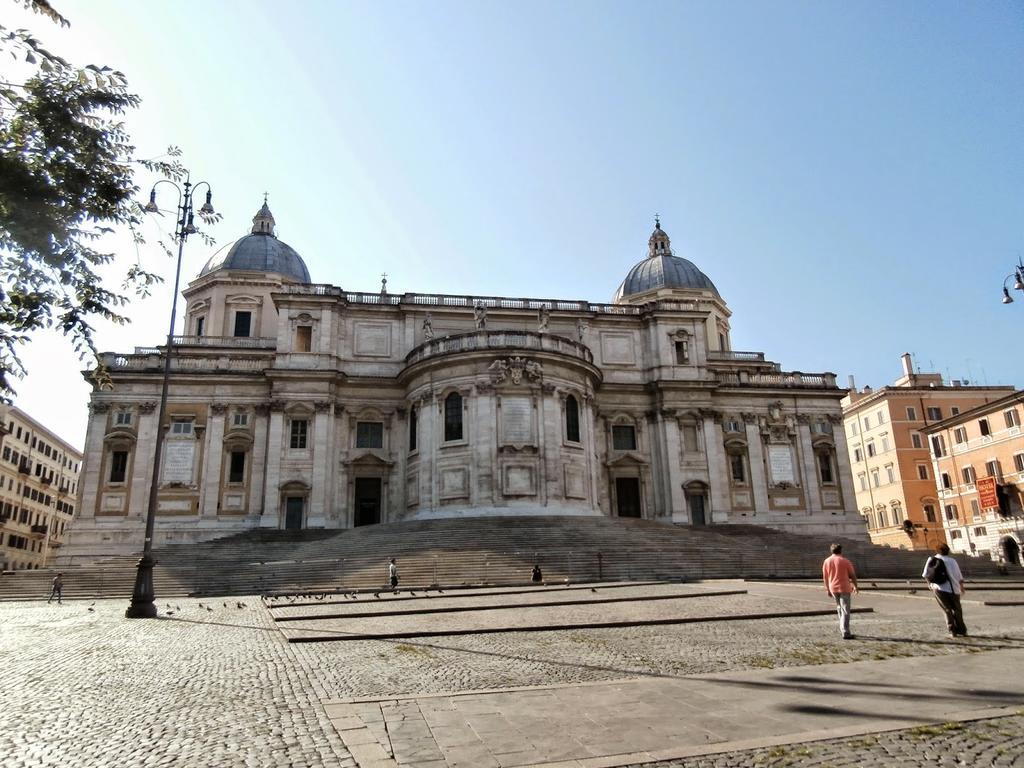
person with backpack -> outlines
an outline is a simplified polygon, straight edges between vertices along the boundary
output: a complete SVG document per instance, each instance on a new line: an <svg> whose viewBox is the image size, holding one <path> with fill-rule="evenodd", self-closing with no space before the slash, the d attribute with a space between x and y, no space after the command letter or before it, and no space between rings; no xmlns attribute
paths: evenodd
<svg viewBox="0 0 1024 768"><path fill-rule="evenodd" d="M936 553L927 560L922 576L928 584L944 613L949 634L952 637L967 636L968 633L964 622L960 596L964 593L964 580L958 564L949 554L950 550L946 543L941 543L936 548Z"/></svg>
<svg viewBox="0 0 1024 768"><path fill-rule="evenodd" d="M850 630L851 601L852 594L858 591L856 574L852 562L842 555L842 546L837 543L833 543L830 548L831 555L824 560L822 567L823 580L827 594L835 600L838 616L841 635L844 640L855 639Z"/></svg>

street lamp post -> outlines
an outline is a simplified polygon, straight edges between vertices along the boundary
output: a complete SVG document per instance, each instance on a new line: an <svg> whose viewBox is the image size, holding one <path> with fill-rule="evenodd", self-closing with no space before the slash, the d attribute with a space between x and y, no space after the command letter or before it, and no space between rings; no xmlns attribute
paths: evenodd
<svg viewBox="0 0 1024 768"><path fill-rule="evenodd" d="M182 188L173 182L165 179L158 181L151 190L149 201L144 207L145 212L154 213L159 211L156 202L156 186L162 183L170 184L178 191L179 199L176 211L179 217L176 223L175 236L178 242L178 249L169 328L166 340L160 402L158 408L151 482L148 500L143 553L138 563L136 576L131 603L125 614L127 618L154 618L157 614L153 584L153 567L155 563L152 553L161 459L164 436L164 422L167 404L177 302L184 242L189 235L196 233L197 229L194 224L193 197L198 187L206 185L206 199L199 212L203 214L213 214L212 191L206 181L193 185L187 176Z"/></svg>
<svg viewBox="0 0 1024 768"><path fill-rule="evenodd" d="M1018 257L1018 264L1011 273L1004 278L1003 287L1003 294L1002 303L1007 304L1013 303L1014 300L1007 287L1007 282L1011 278L1015 278L1013 289L1024 292L1024 263Z"/></svg>

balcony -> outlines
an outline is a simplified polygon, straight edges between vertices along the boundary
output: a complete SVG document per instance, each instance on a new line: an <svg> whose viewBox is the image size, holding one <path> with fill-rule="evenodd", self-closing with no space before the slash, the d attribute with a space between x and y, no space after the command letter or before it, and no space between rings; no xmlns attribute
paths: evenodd
<svg viewBox="0 0 1024 768"><path fill-rule="evenodd" d="M38 525L32 525L30 528L31 533L37 535L46 535L48 531L48 525L44 524Z"/></svg>
<svg viewBox="0 0 1024 768"><path fill-rule="evenodd" d="M30 475L32 468L31 462L21 461L18 466L18 472L22 474Z"/></svg>
<svg viewBox="0 0 1024 768"><path fill-rule="evenodd" d="M708 351L707 358L709 362L765 362L764 353L739 351L727 350L729 351Z"/></svg>
<svg viewBox="0 0 1024 768"><path fill-rule="evenodd" d="M717 382L724 386L770 388L795 388L836 389L836 375L832 373L809 374L798 372L750 372L742 371L734 372L715 371L714 375Z"/></svg>
<svg viewBox="0 0 1024 768"><path fill-rule="evenodd" d="M546 351L577 358L589 364L593 364L593 356L589 348L583 344L561 336L525 331L498 331L482 330L469 333L453 335L434 339L414 348L406 357L406 364L411 365L426 359L442 355L487 350L518 349Z"/></svg>

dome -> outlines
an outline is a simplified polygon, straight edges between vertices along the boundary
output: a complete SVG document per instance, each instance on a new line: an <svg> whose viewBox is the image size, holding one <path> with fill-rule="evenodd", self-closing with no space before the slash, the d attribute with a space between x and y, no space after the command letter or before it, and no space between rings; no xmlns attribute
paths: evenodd
<svg viewBox="0 0 1024 768"><path fill-rule="evenodd" d="M265 200L263 206L253 219L252 233L241 238L228 248L213 255L204 266L200 273L200 277L219 270L244 270L279 274L300 283L312 283L310 275L304 262L295 250L277 238L274 233L275 221Z"/></svg>
<svg viewBox="0 0 1024 768"><path fill-rule="evenodd" d="M674 255L671 250L669 236L660 228L660 220L656 219L656 227L649 240L649 254L647 258L633 266L616 292L613 301L618 304L634 295L661 289L676 289L702 291L709 291L720 297L716 287L710 279L690 261Z"/></svg>

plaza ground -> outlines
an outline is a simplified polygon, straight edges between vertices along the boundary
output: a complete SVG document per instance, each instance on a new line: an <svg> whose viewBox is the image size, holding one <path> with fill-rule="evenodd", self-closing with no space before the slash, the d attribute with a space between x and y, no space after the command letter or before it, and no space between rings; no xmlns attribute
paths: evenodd
<svg viewBox="0 0 1024 768"><path fill-rule="evenodd" d="M818 584L730 581L681 584L551 586L530 590L496 588L395 595L318 595L264 602L260 597L161 600L158 620L125 620L126 600L0 603L3 705L0 709L0 752L5 766L337 766L430 768L538 765L580 768L651 764L661 767L901 765L1024 765L1024 613L1014 603L1024 595L1016 582L968 592L964 605L970 638L948 638L937 606L926 590L876 589L855 597L854 641L840 640L830 602ZM610 620L639 623L598 628L581 626ZM328 642L294 642L322 632Z"/></svg>

